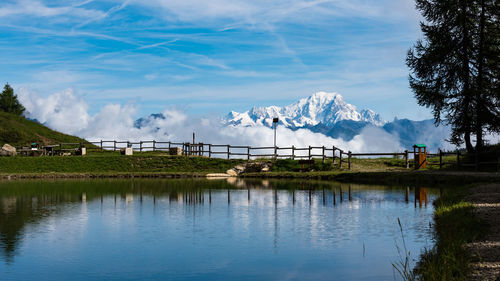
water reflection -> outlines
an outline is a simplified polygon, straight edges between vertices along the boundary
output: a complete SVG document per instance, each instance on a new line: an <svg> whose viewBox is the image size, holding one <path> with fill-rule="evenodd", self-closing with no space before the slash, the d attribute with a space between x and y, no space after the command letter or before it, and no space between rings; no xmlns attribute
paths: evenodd
<svg viewBox="0 0 500 281"><path fill-rule="evenodd" d="M51 218L68 217L72 213L85 212L88 221L84 228L89 229L97 219L106 221L110 215L108 210L114 210L113 216L134 220L133 228L144 227L136 215L146 220L145 216L168 216L167 225L160 221L153 221L163 227L155 230L160 234L173 224L183 231L187 231L185 222L191 220L193 230L205 232L212 227L209 223L216 224L218 231L230 233L236 229L247 239L255 239L265 244L266 236L270 236L275 257L292 245L301 248L305 258L312 254L311 249L318 251L344 247L342 243L351 239L362 243L362 259L365 255L365 241L373 241L369 244L368 255L377 251L371 247L391 247L374 239L388 229L382 229L395 223L395 219L388 222L387 217L407 216L409 228L415 230L415 240L422 245L423 241L416 232L427 228L432 210L422 213L414 213L405 208L403 213L399 210L413 199L415 211L427 207L428 197L436 198L437 192L433 189L418 187L395 187L307 181L272 181L231 179L225 180L134 180L64 181L45 182L41 181L17 181L0 183L0 240L1 258L8 264L16 263L15 257L28 254L19 252L22 242L43 234L34 230L38 224L42 228ZM379 217L369 218L371 211L385 209L390 211L380 213ZM326 258L336 259L337 253L323 252ZM142 215L128 214L128 209L139 210ZM180 212L168 206L181 207ZM85 211L78 209L78 205L85 206ZM99 210L100 217L91 213ZM196 231L187 236L197 237ZM156 212L149 213L151 205ZM203 240L210 245L213 240ZM162 240L163 236L151 238ZM187 215L188 211L192 214L190 219ZM245 241L249 245L254 245L249 241ZM211 247L206 251L215 251ZM244 251L253 251L250 247ZM348 254L353 249L346 249ZM392 261L386 260L388 266Z"/></svg>
<svg viewBox="0 0 500 281"><path fill-rule="evenodd" d="M417 205L417 201L420 208L421 208L424 203L425 208L427 205L427 188L421 187L416 187L415 190L415 208Z"/></svg>

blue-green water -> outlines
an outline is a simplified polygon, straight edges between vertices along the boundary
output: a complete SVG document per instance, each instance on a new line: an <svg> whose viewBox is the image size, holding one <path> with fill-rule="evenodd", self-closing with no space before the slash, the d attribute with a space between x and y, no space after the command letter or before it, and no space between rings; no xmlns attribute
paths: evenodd
<svg viewBox="0 0 500 281"><path fill-rule="evenodd" d="M406 202L406 188L319 182L282 181L170 180L89 180L85 181L24 181L0 182L0 280L394 280L393 264L400 260L396 246L403 247L397 219L401 220L407 248L414 261L425 246L431 246L432 200L436 198L435 189L411 188Z"/></svg>

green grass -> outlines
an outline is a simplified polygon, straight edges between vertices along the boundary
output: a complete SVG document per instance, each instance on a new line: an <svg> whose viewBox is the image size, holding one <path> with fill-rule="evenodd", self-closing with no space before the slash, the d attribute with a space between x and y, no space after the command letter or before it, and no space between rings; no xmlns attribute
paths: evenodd
<svg viewBox="0 0 500 281"><path fill-rule="evenodd" d="M406 168L405 164L406 164L404 159L396 158L387 158L383 157L379 158L357 158L353 157L351 160L351 170L354 171L382 170L403 170ZM342 164L347 168L347 163Z"/></svg>
<svg viewBox="0 0 500 281"><path fill-rule="evenodd" d="M302 169L309 169L309 165L305 164L306 165L299 164L298 160L286 159L279 159L274 162L271 170L274 172L290 172L299 171ZM334 170L334 166L332 164L332 159L325 159L325 162L323 163L322 159L314 159L314 164L311 165L310 168L313 171L330 171Z"/></svg>
<svg viewBox="0 0 500 281"><path fill-rule="evenodd" d="M34 142L44 145L63 143L78 143L82 142L88 144L88 142L83 139L73 136L61 133L50 129L36 122L28 120L23 117L0 111L0 146L6 143L15 146L26 146Z"/></svg>
<svg viewBox="0 0 500 281"><path fill-rule="evenodd" d="M196 157L158 156L162 154L147 153L143 154L136 154L132 156L123 156L116 153L95 153L85 156L58 156L24 157L19 156L13 157L0 157L0 173L76 173L136 173L179 172L183 173L190 172L204 173L219 172L224 172L241 162L241 160L229 160L212 158Z"/></svg>
<svg viewBox="0 0 500 281"><path fill-rule="evenodd" d="M405 280L428 280L451 281L466 280L470 270L471 257L465 248L465 244L478 239L484 235L488 230L487 226L473 215L473 205L463 200L467 192L467 188L458 188L448 189L435 203L434 222L435 220L434 231L436 242L434 247L425 251L422 255L420 260L411 277Z"/></svg>

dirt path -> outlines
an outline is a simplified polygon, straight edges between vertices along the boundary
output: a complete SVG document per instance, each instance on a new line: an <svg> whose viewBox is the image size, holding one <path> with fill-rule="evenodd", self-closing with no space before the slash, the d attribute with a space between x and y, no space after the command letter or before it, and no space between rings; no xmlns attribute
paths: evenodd
<svg viewBox="0 0 500 281"><path fill-rule="evenodd" d="M483 241L477 241L473 243L469 243L467 246L475 258L473 264L474 271L470 280L493 281L500 281L500 183L482 185L474 189L474 194L468 196L467 200L471 202L475 205L475 212L476 216L484 220L490 224L490 231Z"/></svg>

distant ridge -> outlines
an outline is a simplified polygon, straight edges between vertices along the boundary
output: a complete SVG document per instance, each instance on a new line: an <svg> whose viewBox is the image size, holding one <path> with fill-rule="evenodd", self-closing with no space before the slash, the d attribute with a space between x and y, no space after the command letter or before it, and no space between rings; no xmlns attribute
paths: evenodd
<svg viewBox="0 0 500 281"><path fill-rule="evenodd" d="M346 141L352 140L355 136L360 135L365 128L370 127L378 128L392 135L399 140L401 146L409 149L414 143L424 143L433 149L442 148L446 145L445 141L449 136L449 128L444 126L436 127L432 119L417 121L396 118L391 122L384 121L379 114L369 109L358 110L356 106L346 102L341 95L336 93L319 92L283 107L273 105L265 107L254 107L247 111L241 113L232 111L221 119L223 126L238 127L272 127L272 118L279 117L279 126L284 126L292 130L305 129L334 138L340 138ZM162 114L158 113L137 119L134 123L135 128L150 127L154 120L167 118ZM155 126L155 132L161 129Z"/></svg>
<svg viewBox="0 0 500 281"><path fill-rule="evenodd" d="M447 138L449 130L445 126L435 127L432 119L419 121L395 118L393 122L386 122L373 110L367 109L357 110L357 107L346 102L341 95L336 93L319 92L284 107L273 106L263 107L254 107L250 110L242 113L231 111L223 120L224 124L231 126L261 126L272 127L272 118L277 117L281 120L279 124L294 130L306 129L335 138L341 138L348 141L361 133L365 127L377 127L398 138L403 147L409 148L416 143L425 143L432 147L437 148L443 146L443 140Z"/></svg>

